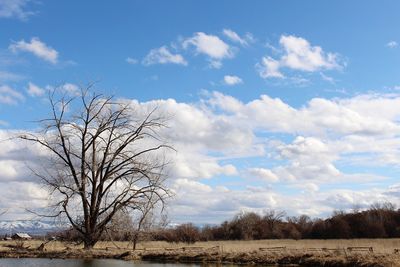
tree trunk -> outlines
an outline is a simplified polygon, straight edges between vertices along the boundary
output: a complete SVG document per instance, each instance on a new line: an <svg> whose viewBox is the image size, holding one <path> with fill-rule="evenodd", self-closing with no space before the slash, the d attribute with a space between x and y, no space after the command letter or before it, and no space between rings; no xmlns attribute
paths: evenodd
<svg viewBox="0 0 400 267"><path fill-rule="evenodd" d="M135 232L133 239L133 250L136 250L138 238L138 234L136 233Z"/></svg>
<svg viewBox="0 0 400 267"><path fill-rule="evenodd" d="M89 250L93 249L94 245L98 242L97 241L94 237L90 236L85 236L84 241L84 248L85 250Z"/></svg>

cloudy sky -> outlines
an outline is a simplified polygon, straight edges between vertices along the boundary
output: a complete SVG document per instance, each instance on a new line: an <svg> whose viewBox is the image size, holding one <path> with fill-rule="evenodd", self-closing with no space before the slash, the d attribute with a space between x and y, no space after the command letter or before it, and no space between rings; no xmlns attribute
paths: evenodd
<svg viewBox="0 0 400 267"><path fill-rule="evenodd" d="M90 1L0 0L0 189L0 209L8 209L5 219L28 219L25 208L39 208L47 204L46 192L26 168L35 161L39 151L10 138L15 132L36 130L34 121L47 116L49 107L45 97L48 89L58 85L71 94L88 81L97 81L97 91L130 100L139 107L157 104L165 114L172 114L168 129L164 133L173 143L177 150L171 170L169 184L176 195L169 203L169 217L175 222L218 223L243 210L262 212L268 209L286 210L289 215L307 214L313 217L326 216L336 209L364 208L375 202L390 201L399 205L400 187L400 55L399 2L386 0L384 5L377 1L223 1Z"/></svg>

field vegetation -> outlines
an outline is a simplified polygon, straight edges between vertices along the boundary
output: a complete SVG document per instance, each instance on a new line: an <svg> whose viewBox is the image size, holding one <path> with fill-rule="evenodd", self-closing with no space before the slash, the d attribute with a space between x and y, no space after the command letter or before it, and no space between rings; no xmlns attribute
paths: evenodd
<svg viewBox="0 0 400 267"><path fill-rule="evenodd" d="M165 241L149 241L138 244L137 249L133 251L131 242L121 241L98 241L92 250L85 250L83 245L69 242L53 241L46 243L43 250L39 250L44 240L16 241L0 241L0 257L24 257L33 258L37 257L58 258L114 258L128 260L144 260L168 262L208 262L254 264L297 264L301 266L383 266L400 266L400 256L398 252L400 245L400 239L354 239L344 240L340 239L322 240L295 240L279 239L281 240L202 241L189 245L185 243L169 243ZM372 247L373 250L351 250L348 248L364 248Z"/></svg>
<svg viewBox="0 0 400 267"><path fill-rule="evenodd" d="M303 251L326 248L334 250L343 251L350 247L373 247L373 253L384 254L398 254L394 251L400 248L400 239L395 238L391 239L352 239L308 240L277 239L263 240L210 241L200 241L190 245L182 242L175 243L171 243L164 241L150 241L142 242L136 246L138 251L146 250L153 251L176 250L196 248L201 249L209 249L218 247L222 252L250 252L262 250L264 248L278 248L274 251ZM94 250L106 250L121 251L132 250L132 242L124 241L100 241L95 245ZM38 239L25 241L24 240L21 246L19 241L0 241L0 251L7 251L19 246L33 249L38 247L45 241ZM61 251L71 249L83 249L83 244L78 244L73 242L55 241L50 241L45 246L46 251ZM363 253L367 254L370 252L364 251Z"/></svg>
<svg viewBox="0 0 400 267"><path fill-rule="evenodd" d="M144 260L186 262L218 262L252 264L295 264L306 266L400 266L400 240L399 236L400 212L389 203L372 205L368 210L347 212L335 212L331 217L324 219L311 219L307 216L287 217L283 212L271 211L261 215L252 212L242 213L218 225L199 227L191 223L183 224L169 228L166 223L158 224L147 223L138 229L133 220L130 220L127 214L121 213L108 226L106 232L91 250L85 250L84 245L78 233L72 228L27 241L0 241L0 257L34 257L67 258L115 258L129 260Z"/></svg>

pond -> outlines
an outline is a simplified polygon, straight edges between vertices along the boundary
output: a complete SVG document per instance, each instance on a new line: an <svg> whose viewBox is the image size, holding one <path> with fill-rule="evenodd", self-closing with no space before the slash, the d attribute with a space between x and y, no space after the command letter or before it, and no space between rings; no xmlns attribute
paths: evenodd
<svg viewBox="0 0 400 267"><path fill-rule="evenodd" d="M0 259L0 267L192 267L205 266L200 264L178 264L168 263L164 264L160 263L138 262L134 262L118 260L106 259L95 259L91 260L75 259L44 259L30 258L22 259L8 258ZM207 264L207 266L221 266L216 264ZM233 265L226 265L229 266L235 266Z"/></svg>

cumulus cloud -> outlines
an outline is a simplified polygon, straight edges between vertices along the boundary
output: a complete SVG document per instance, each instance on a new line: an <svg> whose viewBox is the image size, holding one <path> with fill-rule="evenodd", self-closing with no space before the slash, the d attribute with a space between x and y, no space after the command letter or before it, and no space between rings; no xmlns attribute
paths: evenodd
<svg viewBox="0 0 400 267"><path fill-rule="evenodd" d="M28 219L32 215L26 212L27 207L31 209L46 207L48 204L48 193L30 171L29 167L39 166L43 152L41 148L35 145L28 146L16 137L22 131L4 130L0 130L0 167L2 171L0 174L0 187L5 190L0 197L0 209L5 209L10 210L1 219Z"/></svg>
<svg viewBox="0 0 400 267"><path fill-rule="evenodd" d="M219 175L232 176L239 174L236 167L230 164L221 165L217 159L203 155L197 150L186 150L181 146L176 146L179 151L175 157L172 157L175 164L171 171L174 176L182 178L197 179L209 179ZM196 164L192 163L196 162Z"/></svg>
<svg viewBox="0 0 400 267"><path fill-rule="evenodd" d="M312 98L305 106L298 108L292 107L278 98L272 98L266 95L262 95L259 99L252 100L247 103L243 103L237 99L215 92L210 100L214 106L226 111L234 112L235 118L248 127L252 128L257 127L273 132L281 132L293 134L315 135L319 136L352 134L363 135L392 135L398 133L400 129L398 124L394 121L392 116L398 115L400 116L399 112L394 110L394 105L400 101L400 96L393 97L375 96L359 96L354 98L344 99L336 99L332 100L321 98ZM378 106L382 108L382 114L375 112L373 108Z"/></svg>
<svg viewBox="0 0 400 267"><path fill-rule="evenodd" d="M395 41L391 41L387 43L386 46L390 48L394 48L398 46L398 43Z"/></svg>
<svg viewBox="0 0 400 267"><path fill-rule="evenodd" d="M224 82L226 85L230 85L231 86L243 83L243 81L240 77L233 75L225 75L224 78Z"/></svg>
<svg viewBox="0 0 400 267"><path fill-rule="evenodd" d="M152 49L146 56L143 60L143 64L149 66L149 65L158 64L171 64L186 65L188 64L186 60L184 59L182 55L178 54L174 54L170 52L166 46L162 46L162 47L156 49Z"/></svg>
<svg viewBox="0 0 400 267"><path fill-rule="evenodd" d="M281 179L285 179L289 181L302 180L313 180L319 183L324 182L336 182L342 174L334 165L334 161L338 159L337 151L329 147L329 145L314 137L306 137L299 136L290 144L280 145L276 147L280 159L288 162L287 166L284 164L273 169L273 174L274 174Z"/></svg>
<svg viewBox="0 0 400 267"><path fill-rule="evenodd" d="M182 148L189 152L194 150L196 151L207 150L217 152L224 152L224 154L246 153L250 149L252 149L252 144L254 137L250 129L238 125L234 122L222 115L217 115L207 108L203 109L200 105L178 102L172 98L165 100L156 100L143 103L136 101L132 101L132 105L138 110L147 111L156 107L161 113L174 118L168 122L169 128L175 130L167 130L163 133L168 140L173 140L175 145L178 145L179 151Z"/></svg>
<svg viewBox="0 0 400 267"><path fill-rule="evenodd" d="M219 93L214 93L209 101L211 105L220 111L227 112L227 116L238 125L244 125L250 129L273 133L284 133L297 136L291 143L275 143L267 149L275 151L274 159L282 162L266 172L274 177L278 177L279 181L292 182L304 180L311 180L317 183L334 183L346 181L377 181L385 178L381 176L361 173L346 174L337 167L337 162L358 165L365 164L371 166L371 164L382 166L399 165L399 140L396 136L400 131L396 119L400 114L394 107L398 105L400 100L399 96L366 95L350 98L331 100L316 98L310 100L308 104L300 108L294 108L278 99L273 99L267 96L262 96L260 100L254 100L247 103L243 103L236 99ZM379 113L373 112L380 109Z"/></svg>
<svg viewBox="0 0 400 267"><path fill-rule="evenodd" d="M232 41L238 43L243 46L248 46L249 44L254 42L254 38L252 34L250 33L246 33L245 36L241 37L235 32L230 29L224 29L223 32L224 35Z"/></svg>
<svg viewBox="0 0 400 267"><path fill-rule="evenodd" d="M25 97L21 93L14 89L6 85L2 85L1 87L0 85L0 103L5 104L11 105L15 105L25 100Z"/></svg>
<svg viewBox="0 0 400 267"><path fill-rule="evenodd" d="M303 190L297 194L291 195L287 195L283 193L279 193L266 187L257 187L251 186L240 189L229 189L225 187L217 186L213 187L202 183L184 179L175 181L172 188L176 193L176 198L173 203L169 208L174 217L174 221L179 222L187 222L188 217L199 223L220 223L224 220L232 217L241 211L252 211L261 214L270 209L287 211L289 215L299 215L306 214L313 217L330 216L333 210L341 210L348 211L357 206L361 208L368 208L371 204L387 201L396 202L399 194L398 187L394 187L378 189L374 188L357 191L346 189L335 189L328 191L321 191L317 185L310 183L306 183L299 187Z"/></svg>
<svg viewBox="0 0 400 267"><path fill-rule="evenodd" d="M270 57L262 57L262 62L256 65L259 72L259 75L263 78L284 78L284 76L280 71L281 63L278 61Z"/></svg>
<svg viewBox="0 0 400 267"><path fill-rule="evenodd" d="M213 187L199 182L186 179L177 179L172 186L173 191L176 192L176 198L170 208L172 214L174 214L174 220L180 222L186 222L188 217L199 223L220 223L222 220L233 216L242 210L261 212L267 208L276 208L278 196L274 193L265 188L257 188L251 187L240 190L235 190L229 189L223 186L217 186Z"/></svg>
<svg viewBox="0 0 400 267"><path fill-rule="evenodd" d="M23 167L20 162L11 160L1 160L0 163L0 168L2 171L2 181L8 180L12 180L18 176L19 175L18 170L19 168Z"/></svg>
<svg viewBox="0 0 400 267"><path fill-rule="evenodd" d="M287 69L306 72L313 72L325 70L339 69L343 67L336 53L326 52L319 46L312 46L306 39L290 35L282 35L279 42L283 53L279 59L275 59L269 56L263 57L261 63L257 64L257 66L259 73L262 78L282 78L286 77L282 74L281 69L285 68Z"/></svg>
<svg viewBox="0 0 400 267"><path fill-rule="evenodd" d="M56 64L58 61L58 51L47 45L38 38L37 37L33 37L30 41L31 42L27 42L24 40L12 43L9 47L10 50L15 53L20 52L28 52L33 54L39 58L40 58L53 64Z"/></svg>
<svg viewBox="0 0 400 267"><path fill-rule="evenodd" d="M269 169L261 168L251 168L249 169L248 170L248 174L257 178L259 178L265 181L270 182L277 182L279 181L279 177L270 170Z"/></svg>
<svg viewBox="0 0 400 267"><path fill-rule="evenodd" d="M36 96L38 96L43 95L46 91L50 91L50 92L54 91L70 96L80 96L82 92L81 93L81 88L79 85L72 83L67 82L59 85L47 85L43 88L38 87L40 88L39 89L43 90L43 93L39 90L37 93L41 94ZM33 96L35 95L30 95Z"/></svg>
<svg viewBox="0 0 400 267"><path fill-rule="evenodd" d="M317 184L310 182L306 183L296 184L296 187L304 190L303 193L308 193L306 194L318 192L320 188L319 187Z"/></svg>
<svg viewBox="0 0 400 267"><path fill-rule="evenodd" d="M325 53L320 46L311 46L309 42L305 39L300 37L292 36L291 35L287 36L283 35L280 39L280 43L283 48L286 52L281 59L282 64L287 67L297 70L306 71L310 71L310 72L322 69L332 69L340 67L337 61L337 55L333 53Z"/></svg>
<svg viewBox="0 0 400 267"><path fill-rule="evenodd" d="M25 77L19 74L14 73L6 71L0 71L0 82L16 81L20 81L21 80Z"/></svg>
<svg viewBox="0 0 400 267"><path fill-rule="evenodd" d="M28 3L32 1L29 0L1 0L0 3L0 18L16 18L22 20L26 20L31 16L35 13L34 12L27 10Z"/></svg>
<svg viewBox="0 0 400 267"><path fill-rule="evenodd" d="M196 53L205 55L209 58L210 62L210 67L216 68L220 68L222 65L222 60L226 58L232 58L234 55L232 48L217 36L213 35L209 35L205 33L201 32L196 32L193 37L185 39L182 43L183 48L187 49L194 46Z"/></svg>
<svg viewBox="0 0 400 267"><path fill-rule="evenodd" d="M128 56L125 60L127 63L133 65L138 63L139 61L136 59L129 57Z"/></svg>
<svg viewBox="0 0 400 267"><path fill-rule="evenodd" d="M31 82L29 82L28 85L27 92L30 96L34 97L38 97L44 95L45 91L43 88L41 88L33 83Z"/></svg>
<svg viewBox="0 0 400 267"><path fill-rule="evenodd" d="M79 90L79 87L77 85L70 83L66 83L61 86L61 88L62 90L70 94L77 94Z"/></svg>
<svg viewBox="0 0 400 267"><path fill-rule="evenodd" d="M160 113L170 118L168 127L159 132L161 136L172 143L176 150L165 155L172 163L167 167L170 175L169 185L176 195L170 204L170 214L175 221L221 222L241 210L261 212L266 209L283 209L294 215L305 213L312 216L324 216L339 208L348 209L357 204L365 207L379 200L395 200L400 194L398 185L392 183L378 171L369 169L362 173L348 172L347 166L378 165L389 169L400 167L400 130L398 121L399 115L400 95L369 94L337 99L314 98L302 106L294 107L282 100L265 95L245 103L234 97L216 92L205 94L204 99L194 103L185 103L170 99L142 102L126 99L140 115L156 107ZM32 186L31 196L40 193L22 165L24 160L33 165L44 156L38 148L24 147L22 143L8 138L8 132L0 130L0 168L6 171L0 174L0 187L9 182ZM0 200L17 199L18 206L23 204L10 192ZM368 190L359 188L374 181L374 188L369 185ZM341 185L345 180L347 189L343 189ZM291 188L290 193L281 188Z"/></svg>
<svg viewBox="0 0 400 267"><path fill-rule="evenodd" d="M320 72L320 75L322 79L329 82L333 84L335 83L335 79L327 75L326 75L322 72Z"/></svg>

